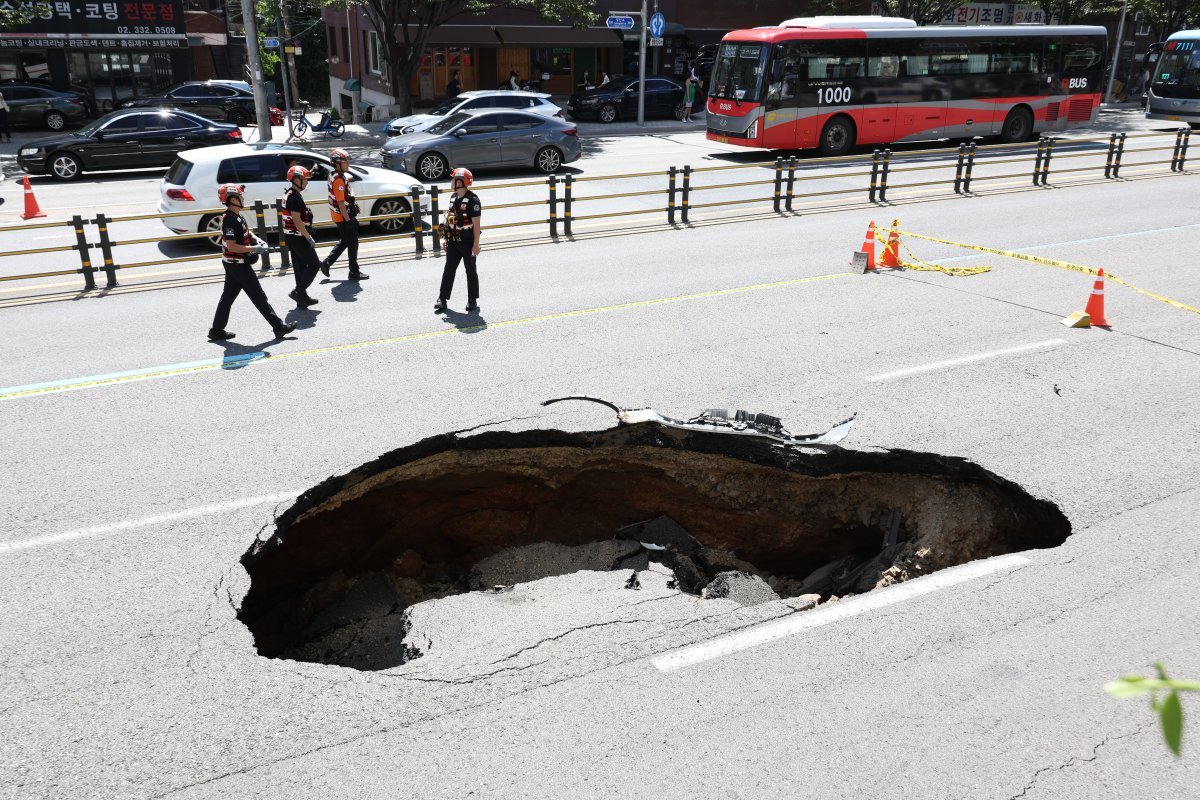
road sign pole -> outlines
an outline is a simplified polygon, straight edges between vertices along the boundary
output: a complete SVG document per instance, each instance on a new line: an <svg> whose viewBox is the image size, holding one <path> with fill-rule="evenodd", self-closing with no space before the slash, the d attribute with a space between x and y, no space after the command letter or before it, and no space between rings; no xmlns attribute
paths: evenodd
<svg viewBox="0 0 1200 800"><path fill-rule="evenodd" d="M254 4L249 0L241 0L248 63L250 67L255 101L256 119L259 131L259 141L270 141L272 137L267 103L265 95L264 76L258 49L258 35Z"/></svg>
<svg viewBox="0 0 1200 800"><path fill-rule="evenodd" d="M638 127L644 127L645 123L644 115L645 101L646 71L645 67L647 40L647 0L642 0L641 9L641 27L639 41L639 86L638 109Z"/></svg>

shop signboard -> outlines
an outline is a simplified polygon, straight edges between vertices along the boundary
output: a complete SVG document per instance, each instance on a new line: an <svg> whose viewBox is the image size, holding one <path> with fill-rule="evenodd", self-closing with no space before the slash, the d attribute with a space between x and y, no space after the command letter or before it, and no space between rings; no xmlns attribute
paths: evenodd
<svg viewBox="0 0 1200 800"><path fill-rule="evenodd" d="M187 48L186 27L182 0L155 0L151 2L92 2L88 0L0 0L0 10L28 9L32 16L30 20L0 34L0 48Z"/></svg>

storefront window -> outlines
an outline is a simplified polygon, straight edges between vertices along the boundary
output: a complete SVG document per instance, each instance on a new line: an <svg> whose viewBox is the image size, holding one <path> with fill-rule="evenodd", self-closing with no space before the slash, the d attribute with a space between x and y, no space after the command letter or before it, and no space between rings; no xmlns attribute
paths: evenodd
<svg viewBox="0 0 1200 800"><path fill-rule="evenodd" d="M570 76L572 71L572 48L534 48L531 52L535 77L540 73L548 73L552 76Z"/></svg>

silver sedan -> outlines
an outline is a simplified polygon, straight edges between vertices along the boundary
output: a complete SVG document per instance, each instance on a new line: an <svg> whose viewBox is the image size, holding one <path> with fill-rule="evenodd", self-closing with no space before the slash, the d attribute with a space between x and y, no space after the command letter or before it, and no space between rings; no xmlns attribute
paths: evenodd
<svg viewBox="0 0 1200 800"><path fill-rule="evenodd" d="M381 153L384 166L419 177L423 181L441 181L455 167L481 168L532 167L546 174L553 174L564 164L580 159L582 151L576 126L572 123L527 112L488 110L489 111L455 113L425 131L391 139L384 144Z"/></svg>

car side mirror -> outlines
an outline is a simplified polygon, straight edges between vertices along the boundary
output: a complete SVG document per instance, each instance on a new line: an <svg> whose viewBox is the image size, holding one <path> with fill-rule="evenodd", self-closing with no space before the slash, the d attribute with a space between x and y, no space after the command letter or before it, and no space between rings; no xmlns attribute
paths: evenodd
<svg viewBox="0 0 1200 800"><path fill-rule="evenodd" d="M105 133L102 131L98 131L94 134L94 138L99 141L102 141L105 137Z"/></svg>
<svg viewBox="0 0 1200 800"><path fill-rule="evenodd" d="M453 133L454 138L462 138L466 133L464 129L460 128L461 129L456 129Z"/></svg>

